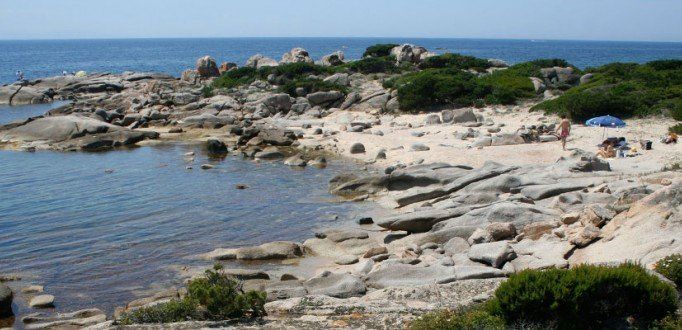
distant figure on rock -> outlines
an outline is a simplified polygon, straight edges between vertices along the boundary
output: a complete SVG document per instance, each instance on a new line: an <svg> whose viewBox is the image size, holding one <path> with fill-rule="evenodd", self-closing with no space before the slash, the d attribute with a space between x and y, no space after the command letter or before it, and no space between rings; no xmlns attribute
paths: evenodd
<svg viewBox="0 0 682 330"><path fill-rule="evenodd" d="M23 81L24 79L24 73L20 70L16 72L17 80L18 81Z"/></svg>
<svg viewBox="0 0 682 330"><path fill-rule="evenodd" d="M571 129L571 125L569 121L565 115L562 115L561 118L562 120L560 124L557 129L558 134L559 132L559 137L561 141L563 150L565 151L566 149L566 141L568 137L570 134Z"/></svg>

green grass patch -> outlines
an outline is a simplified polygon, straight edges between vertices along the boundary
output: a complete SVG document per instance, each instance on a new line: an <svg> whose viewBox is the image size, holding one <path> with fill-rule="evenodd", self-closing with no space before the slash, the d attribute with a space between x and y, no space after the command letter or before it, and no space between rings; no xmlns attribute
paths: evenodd
<svg viewBox="0 0 682 330"><path fill-rule="evenodd" d="M250 67L244 67L226 72L214 80L213 87L218 88L232 88L251 84L257 80L266 80L271 74L275 75L277 85L283 85L291 81L305 78L311 75L321 75L335 73L334 69L309 63L290 63L272 67L264 67L259 69L255 69Z"/></svg>
<svg viewBox="0 0 682 330"><path fill-rule="evenodd" d="M650 62L646 64L624 63L614 63L586 70L594 75L593 79L588 83L568 90L560 97L536 105L533 109L561 115L565 115L575 121L584 121L595 116L610 115L625 118L658 115L666 111L674 118L682 118L682 60L666 60Z"/></svg>
<svg viewBox="0 0 682 330"><path fill-rule="evenodd" d="M265 315L264 305L266 300L265 292L252 291L244 292L241 287L241 283L231 277L224 274L220 265L216 265L212 270L207 270L204 276L190 281L187 287L188 294L182 299L159 304L149 307L145 307L123 314L116 322L121 325L142 324L152 324L178 322L193 320L203 321L208 320L214 321L260 317Z"/></svg>

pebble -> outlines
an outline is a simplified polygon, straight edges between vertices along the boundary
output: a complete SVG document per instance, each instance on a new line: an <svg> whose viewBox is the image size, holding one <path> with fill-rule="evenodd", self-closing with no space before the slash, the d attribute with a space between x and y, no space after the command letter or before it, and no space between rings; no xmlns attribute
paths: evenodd
<svg viewBox="0 0 682 330"><path fill-rule="evenodd" d="M214 167L214 166L210 164L202 164L201 167L201 169L206 170L215 168Z"/></svg>
<svg viewBox="0 0 682 330"><path fill-rule="evenodd" d="M53 307L54 305L54 295L44 294L43 295L39 295L34 297L30 300L29 305L30 307L39 308L46 308Z"/></svg>

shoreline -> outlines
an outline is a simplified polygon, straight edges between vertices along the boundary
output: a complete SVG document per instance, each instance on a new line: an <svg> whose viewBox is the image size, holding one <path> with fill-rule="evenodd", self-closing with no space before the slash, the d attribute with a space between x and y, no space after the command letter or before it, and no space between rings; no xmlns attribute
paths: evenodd
<svg viewBox="0 0 682 330"><path fill-rule="evenodd" d="M461 293L447 298L450 306L486 300L505 277L525 269L567 268L584 263L621 262L632 258L649 267L657 258L682 249L676 237L682 230L672 219L677 216L675 191L682 183L680 172L663 170L682 162L678 146L655 143L655 149L633 152L634 157L603 160L591 152L607 135L600 130L575 124L565 152L549 133L541 136L546 142L526 142L519 133L520 127L555 126L559 118L529 111L536 100L512 106L468 107L418 114L388 111L399 99L373 76L358 74L335 74L324 79L342 80L353 92L326 91L295 98L274 89L271 83L259 80L221 94L205 95L202 86L216 78L200 77L204 64L218 71L209 57L198 60L196 70L188 70L181 80L161 74L147 73L46 78L33 84L25 97L44 100L35 86L52 86L75 101L68 106L52 110L48 116L0 126L0 147L26 151L49 150L101 151L127 146L190 142L203 143L209 152L219 155L241 154L250 159L281 162L294 167L322 165L343 158L358 164L361 170L331 179L330 192L349 201L367 201L381 208L381 214L357 218L362 224L322 229L303 242L271 242L256 246L218 248L204 255L206 259L249 267L225 270L251 288L268 292L266 326L274 328L298 321L313 326L351 327L363 322L371 327L403 325L424 312L444 307L430 302L431 294ZM641 140L657 141L673 120L650 118L629 120L631 126L607 133L625 137L635 146ZM183 291L176 288L128 303L114 314L182 297ZM666 242L650 248L628 246L629 240ZM650 225L669 226L664 232L650 232ZM191 278L198 271L181 267L180 272ZM264 264L290 270L262 271ZM303 56L299 48L284 56ZM352 314L346 307L362 311Z"/></svg>

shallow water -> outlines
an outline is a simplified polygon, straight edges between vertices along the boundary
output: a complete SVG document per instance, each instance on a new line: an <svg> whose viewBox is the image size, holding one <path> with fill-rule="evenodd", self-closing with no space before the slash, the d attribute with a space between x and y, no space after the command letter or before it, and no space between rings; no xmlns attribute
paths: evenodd
<svg viewBox="0 0 682 330"><path fill-rule="evenodd" d="M52 109L56 108L60 106L68 103L68 101L57 101L51 103L31 105L12 106L6 105L0 105L0 125L9 123L18 120L25 119L29 117L38 116L43 114Z"/></svg>
<svg viewBox="0 0 682 330"><path fill-rule="evenodd" d="M352 164L333 161L327 169L293 169L278 163L258 163L230 155L225 160L209 160L199 144L165 144L103 153L20 152L0 151L0 273L20 273L30 280L20 284L45 284L45 292L55 295L58 312L95 306L109 312L135 297L136 291L178 283L177 274L167 268L172 265L209 265L193 257L216 248L249 245L279 240L301 241L312 236L316 228L339 225L370 206L365 204L333 202L327 191L328 180L335 174L354 168ZM208 162L215 164L215 170L199 170L199 165ZM183 155L190 151L196 152L196 161L188 162ZM250 186L245 190L234 189L239 182ZM26 313L25 307L18 306L19 316ZM185 169L191 163L195 169Z"/></svg>
<svg viewBox="0 0 682 330"><path fill-rule="evenodd" d="M544 40L462 39L440 38L280 38L199 38L195 39L126 39L104 40L52 40L0 41L0 84L14 82L16 70L22 70L28 79L59 75L65 70L69 72L83 70L90 72L157 71L179 76L183 70L193 67L197 58L211 54L218 62L229 61L243 65L250 56L259 53L279 60L284 53L295 47L304 47L314 59L338 50L344 51L348 59L359 59L367 46L379 43L411 43L423 46L434 52L453 52L485 58L500 58L512 64L539 58L562 58L580 67L595 66L617 61L628 62L644 62L665 58L682 58L682 43Z"/></svg>

